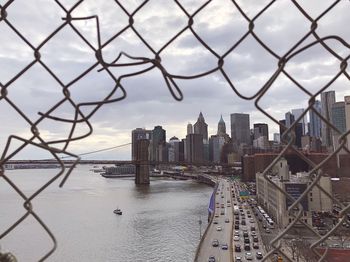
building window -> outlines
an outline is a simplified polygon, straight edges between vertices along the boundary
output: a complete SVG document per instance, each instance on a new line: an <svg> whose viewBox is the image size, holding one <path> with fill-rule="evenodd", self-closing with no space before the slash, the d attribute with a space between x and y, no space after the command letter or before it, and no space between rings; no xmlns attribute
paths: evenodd
<svg viewBox="0 0 350 262"><path fill-rule="evenodd" d="M310 198L310 202L312 202L312 200L314 199Z"/></svg>
<svg viewBox="0 0 350 262"><path fill-rule="evenodd" d="M312 196L312 192L310 192L310 196Z"/></svg>

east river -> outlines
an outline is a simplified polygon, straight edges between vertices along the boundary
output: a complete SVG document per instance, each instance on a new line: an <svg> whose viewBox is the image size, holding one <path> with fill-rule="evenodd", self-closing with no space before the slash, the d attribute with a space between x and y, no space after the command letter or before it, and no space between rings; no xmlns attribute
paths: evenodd
<svg viewBox="0 0 350 262"><path fill-rule="evenodd" d="M79 166L74 171L63 188L59 188L57 181L33 200L33 208L55 235L58 243L57 251L45 261L70 262L91 261L95 262L114 261L193 261L199 238L200 232L199 219L203 220L202 229L202 234L207 224L207 210L210 197L213 189L209 186L192 181L177 181L169 179L151 179L150 186L135 186L133 178L107 179L90 171L91 166ZM0 240L1 251L11 251L17 258L19 262L38 261L50 248L52 244L50 239L33 217L29 216L26 220L7 236ZM4 180L0 178L0 229L1 233L24 214L23 201ZM31 194L49 180L58 169L32 169L30 170L10 170L5 172L27 195ZM124 212L122 216L114 215L113 210L118 207Z"/></svg>

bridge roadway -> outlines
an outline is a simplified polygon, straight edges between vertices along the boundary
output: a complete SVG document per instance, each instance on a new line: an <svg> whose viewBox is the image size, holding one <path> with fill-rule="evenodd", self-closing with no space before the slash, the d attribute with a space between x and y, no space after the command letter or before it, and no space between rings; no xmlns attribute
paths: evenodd
<svg viewBox="0 0 350 262"><path fill-rule="evenodd" d="M226 262L233 261L232 254L233 254L232 245L233 216L231 193L231 186L229 182L221 178L218 183L218 189L215 196L215 211L213 220L208 227L207 231L200 244L198 248L196 257L195 261L201 262L204 261L208 261L210 256L215 256L215 261ZM213 239L217 239L220 245L216 247L213 246ZM227 244L228 249L226 250L222 249L224 244ZM222 227L222 231L218 231L218 227ZM218 223L214 225L214 221Z"/></svg>

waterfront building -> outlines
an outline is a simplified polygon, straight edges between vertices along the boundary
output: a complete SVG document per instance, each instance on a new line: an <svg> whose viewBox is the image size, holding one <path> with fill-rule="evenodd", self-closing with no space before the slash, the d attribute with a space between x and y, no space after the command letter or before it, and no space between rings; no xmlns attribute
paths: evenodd
<svg viewBox="0 0 350 262"><path fill-rule="evenodd" d="M151 146L150 155L150 159L153 161L160 161L159 157L160 155L159 146L164 144L166 140L166 131L161 127L163 126L155 126L153 130L152 131L152 138L150 146Z"/></svg>
<svg viewBox="0 0 350 262"><path fill-rule="evenodd" d="M170 138L169 143L169 149L168 154L169 162L179 162L180 160L180 146L181 142L178 138L174 136L175 137Z"/></svg>
<svg viewBox="0 0 350 262"><path fill-rule="evenodd" d="M312 137L321 138L321 121L320 117L314 112L317 111L320 115L321 113L321 102L318 100L316 100L313 106L313 110L310 110L309 112L310 124L309 135Z"/></svg>
<svg viewBox="0 0 350 262"><path fill-rule="evenodd" d="M186 137L186 161L190 163L203 163L203 157L204 153L203 144L203 135L201 134L188 134Z"/></svg>
<svg viewBox="0 0 350 262"><path fill-rule="evenodd" d="M332 115L332 106L335 102L335 91L329 91L321 93L321 112L323 117L329 122L331 122ZM333 142L331 129L327 123L323 121L321 123L321 130L322 144L330 151L334 150L333 149Z"/></svg>
<svg viewBox="0 0 350 262"><path fill-rule="evenodd" d="M168 151L169 153L169 147L170 147L169 143L163 142L158 145L158 161L163 162L169 162Z"/></svg>
<svg viewBox="0 0 350 262"><path fill-rule="evenodd" d="M208 126L205 122L205 120L201 111L200 113L196 123L194 125L194 134L201 134L203 136L203 140L208 141Z"/></svg>
<svg viewBox="0 0 350 262"><path fill-rule="evenodd" d="M235 113L234 113L230 115L231 119L231 138L233 143L238 147L242 145L249 145L251 144L250 133L250 125L249 114Z"/></svg>
<svg viewBox="0 0 350 262"><path fill-rule="evenodd" d="M294 215L299 211L297 210L288 212L288 209L294 202L288 198L274 186L259 172L256 175L257 198L258 204L262 206L272 220L277 224L279 228L286 228L294 219L293 212L295 212ZM288 167L287 160L282 157L272 169L271 173L268 176L273 182L277 186L291 195L294 199L298 199L303 193L311 182L306 172L291 174ZM311 190L300 202L303 209L302 215L300 219L304 222L312 226L312 212L331 212L333 208L333 204L330 198L317 187L315 185ZM332 195L332 190L330 177L326 176L322 176L317 184L329 194Z"/></svg>
<svg viewBox="0 0 350 262"><path fill-rule="evenodd" d="M144 128L137 128L133 130L132 131L132 160L136 160L136 156L137 140L144 139L152 140L152 130L147 130Z"/></svg>

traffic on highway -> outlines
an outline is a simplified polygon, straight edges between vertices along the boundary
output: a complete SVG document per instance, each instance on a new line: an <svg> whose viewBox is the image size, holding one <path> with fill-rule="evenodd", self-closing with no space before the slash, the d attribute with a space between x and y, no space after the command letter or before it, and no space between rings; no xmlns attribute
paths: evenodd
<svg viewBox="0 0 350 262"><path fill-rule="evenodd" d="M215 208L213 216L200 245L196 261L220 262L241 261L259 261L263 259L265 251L262 244L262 240L260 236L256 218L254 214L254 200L240 196L242 184L237 181L231 181L227 179L219 179L217 189L215 195Z"/></svg>

